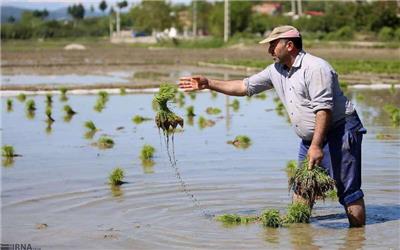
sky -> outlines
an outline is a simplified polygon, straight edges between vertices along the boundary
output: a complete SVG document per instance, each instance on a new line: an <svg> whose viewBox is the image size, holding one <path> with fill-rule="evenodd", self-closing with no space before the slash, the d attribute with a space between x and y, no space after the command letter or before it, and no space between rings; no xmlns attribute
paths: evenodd
<svg viewBox="0 0 400 250"><path fill-rule="evenodd" d="M48 10L53 10L69 6L73 4L80 3L84 4L85 7L90 7L92 4L96 9L101 1L102 0L1 0L1 6L11 6L29 9L42 9L46 8ZM189 3L191 0L171 0L171 2L176 3ZM106 0L108 5L121 1L122 0ZM127 0L130 7L131 3L137 3L141 0Z"/></svg>

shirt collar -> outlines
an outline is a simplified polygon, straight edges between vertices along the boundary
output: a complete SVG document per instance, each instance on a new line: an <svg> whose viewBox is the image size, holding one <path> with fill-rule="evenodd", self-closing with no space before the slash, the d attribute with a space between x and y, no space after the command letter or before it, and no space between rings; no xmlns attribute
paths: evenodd
<svg viewBox="0 0 400 250"><path fill-rule="evenodd" d="M294 62L292 66L292 68L297 68L301 67L301 64L304 57L306 53L304 50L301 50L296 57Z"/></svg>

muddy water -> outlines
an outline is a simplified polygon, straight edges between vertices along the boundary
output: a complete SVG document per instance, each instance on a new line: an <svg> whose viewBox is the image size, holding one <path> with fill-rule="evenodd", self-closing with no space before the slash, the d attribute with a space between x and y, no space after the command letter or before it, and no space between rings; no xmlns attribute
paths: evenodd
<svg viewBox="0 0 400 250"><path fill-rule="evenodd" d="M283 214L290 201L284 168L288 160L295 159L299 141L285 119L274 112L273 92L269 92L266 100L240 98L240 109L236 112L225 105L234 99L219 94L214 100L208 92L197 94L195 101L186 96L186 106L194 104L196 116L192 126L186 121L184 132L175 134L175 152L179 171L189 190L199 202L200 206L196 206L183 191L168 160L165 147L153 121L135 125L130 119L135 115L154 117L151 106L152 94L112 95L101 114L93 110L97 96L71 95L66 103L78 112L69 122L64 121L62 108L65 103L54 97L53 110L54 122L51 129L46 129L44 96L34 96L37 106L34 119L28 119L24 110L24 105L15 98L12 113L5 110L6 98L2 98L2 143L14 145L15 152L24 156L15 158L12 166L2 166L2 243L27 243L42 249L279 249L359 249L386 249L399 247L400 219L400 148L399 129L391 126L389 119L382 109L384 102L400 102L399 94L392 95L387 91L354 90L348 93L355 103L369 133L364 137L363 160L363 186L367 208L367 227L360 229L349 229L343 209L336 201L317 202L310 225L298 224L287 228L267 229L258 224L227 227L214 220L212 216L226 213L257 214L268 208L278 208ZM155 166L143 167L138 155L145 142L156 147ZM108 174L117 166L125 169L127 183L113 190L107 183ZM247 150L239 150L225 142L240 134L248 135L254 142ZM101 150L91 145L103 134L111 136L116 143L112 149ZM100 131L91 139L86 139L83 123L92 119ZM200 115L216 121L215 126L201 129L197 122ZM224 112L219 116L206 115L205 108L218 107ZM376 140L377 133L391 134L392 140ZM175 111L184 117L186 109L175 106Z"/></svg>

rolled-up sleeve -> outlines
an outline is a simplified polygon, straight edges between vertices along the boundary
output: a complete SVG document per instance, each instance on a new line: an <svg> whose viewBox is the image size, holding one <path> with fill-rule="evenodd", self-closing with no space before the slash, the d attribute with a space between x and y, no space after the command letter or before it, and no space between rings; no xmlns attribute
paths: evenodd
<svg viewBox="0 0 400 250"><path fill-rule="evenodd" d="M311 102L313 112L315 113L319 110L323 109L327 109L332 110L333 108L333 85L335 73L328 65L323 64L318 67L309 70L307 78L307 82L309 86L309 94Z"/></svg>
<svg viewBox="0 0 400 250"><path fill-rule="evenodd" d="M250 96L272 88L273 88L271 77L270 66L268 67L262 71L249 77L244 79L243 82L245 85L247 89L247 95Z"/></svg>

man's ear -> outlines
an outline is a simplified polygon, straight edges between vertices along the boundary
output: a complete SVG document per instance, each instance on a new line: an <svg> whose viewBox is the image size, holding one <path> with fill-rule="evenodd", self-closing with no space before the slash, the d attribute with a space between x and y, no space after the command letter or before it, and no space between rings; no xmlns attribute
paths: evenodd
<svg viewBox="0 0 400 250"><path fill-rule="evenodd" d="M288 41L286 44L288 51L293 51L295 47L294 48L294 43L292 41Z"/></svg>

